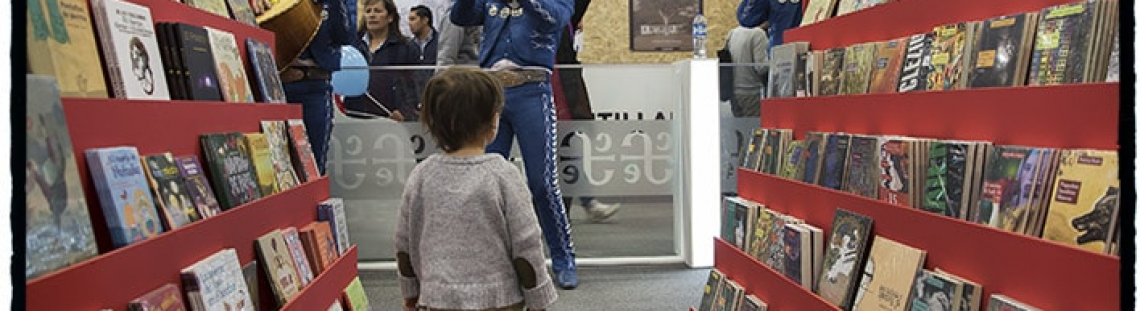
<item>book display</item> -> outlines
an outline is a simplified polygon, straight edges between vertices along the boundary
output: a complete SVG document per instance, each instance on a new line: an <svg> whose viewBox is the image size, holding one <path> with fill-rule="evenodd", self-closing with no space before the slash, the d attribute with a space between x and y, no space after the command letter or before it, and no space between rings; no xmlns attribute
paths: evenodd
<svg viewBox="0 0 1140 311"><path fill-rule="evenodd" d="M248 6L235 14L247 22L232 19L225 1L95 0L86 14L87 2L64 1L66 21L49 15L55 1L44 1L28 24L51 23L29 30L29 62L37 65L27 77L28 89L27 231L26 307L30 310L322 310L342 300L345 290L357 275L357 249L346 241L336 241L328 223L318 220L319 204L330 199L329 180L310 167L296 166L289 150L309 149L306 137L287 137L287 121L303 117L301 105L285 105L280 93L255 100L252 85L268 85L281 91L275 70L249 77L247 68L274 68L273 59L257 59L274 53L274 33L250 24ZM278 301L269 282L284 275L293 281ZM74 62L52 52L64 47L85 63L63 72L60 67ZM322 228L306 242L297 228ZM274 251L274 256L259 258L259 247ZM320 244L330 251L306 250ZM302 183L296 172L307 172Z"/></svg>
<svg viewBox="0 0 1140 311"><path fill-rule="evenodd" d="M816 95L768 99L762 106L762 128L756 129L738 172L738 195L722 202L722 214L741 206L759 206L753 221L730 225L715 242L714 271L705 287L702 311L730 279L749 295L775 310L1113 310L1121 308L1121 260L1117 256L1121 223L1118 132L1121 87L1111 72L1118 25L1117 1L1026 0L995 3L972 0L952 2L928 0L891 1L864 7L840 0L809 2L812 23L786 31L785 42L808 45L818 80L801 87L817 87ZM760 233L758 228L781 218L821 228L822 261L812 287L791 275L787 253L782 266L771 260L770 254L739 242L784 237L783 248L794 248L796 231ZM753 228L753 236L736 237L739 228ZM1056 127L1076 120L1085 120L1079 128ZM813 241L798 238L801 248Z"/></svg>

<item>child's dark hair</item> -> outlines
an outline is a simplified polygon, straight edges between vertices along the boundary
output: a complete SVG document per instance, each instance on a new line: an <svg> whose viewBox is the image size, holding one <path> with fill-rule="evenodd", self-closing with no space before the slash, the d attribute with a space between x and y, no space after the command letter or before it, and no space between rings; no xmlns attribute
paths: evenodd
<svg viewBox="0 0 1140 311"><path fill-rule="evenodd" d="M456 67L451 67L437 74L428 81L424 92L421 109L421 121L437 142L440 148L447 152L452 152L480 139L488 130L492 129L495 114L501 111L504 104L504 97L501 84L489 74L475 69Z"/></svg>

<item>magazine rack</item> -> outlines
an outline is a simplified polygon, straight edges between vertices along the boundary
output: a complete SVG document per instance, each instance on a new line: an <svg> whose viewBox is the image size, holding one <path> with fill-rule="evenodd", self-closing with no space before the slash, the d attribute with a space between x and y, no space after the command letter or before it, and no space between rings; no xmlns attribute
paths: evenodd
<svg viewBox="0 0 1140 311"><path fill-rule="evenodd" d="M291 226L299 228L317 220L317 205L329 197L329 180L322 178L230 209L220 214L127 246L113 249L108 228L95 190L89 176L83 151L90 148L125 145L136 146L141 155L170 152L177 156L194 154L203 162L199 134L222 132L260 132L260 120L302 119L302 109L300 105L178 101L62 98L63 105L84 190L100 255L26 282L26 302L29 310L126 310L130 301L166 283L181 284L180 270L224 248L234 248L243 266L257 259L254 243L256 238L272 230ZM225 30L234 34L244 59L246 55L244 44L245 38L254 38L274 46L273 32L223 17L174 1L164 0L127 0L150 8L154 22L181 22ZM341 297L343 290L357 274L357 251L353 246L280 310L322 310ZM277 310L266 276L259 270L259 302L263 310Z"/></svg>
<svg viewBox="0 0 1140 311"><path fill-rule="evenodd" d="M765 204L768 208L800 218L822 229L827 239L836 208L843 208L873 218L872 232L927 251L925 269L939 268L982 285L984 311L990 295L998 292L1045 310L1115 310L1121 308L1121 263L1120 258L947 217L745 169L738 169L738 189L740 197ZM944 139L987 140L999 145L1023 145L1062 148L1086 148L1119 150L1120 83L1095 83L1074 85L973 89L947 91L768 99L762 107L763 127L792 129L798 140L808 131L887 134ZM899 0L787 31L785 42L809 41L811 50L820 50L860 43L893 39L925 31L950 22L979 20L1010 13L1035 11L1072 0L1027 0L991 2L984 0L943 1L935 0ZM840 310L808 289L804 288L717 238L715 266L727 277L745 286L745 291L766 301L773 308L799 310Z"/></svg>

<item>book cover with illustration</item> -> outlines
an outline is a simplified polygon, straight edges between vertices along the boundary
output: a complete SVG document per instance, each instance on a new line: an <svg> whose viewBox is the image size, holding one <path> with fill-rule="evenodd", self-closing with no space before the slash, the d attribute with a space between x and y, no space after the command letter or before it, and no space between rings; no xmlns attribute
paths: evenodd
<svg viewBox="0 0 1140 311"><path fill-rule="evenodd" d="M995 146L985 167L982 186L982 195L976 202L976 208L972 220L978 223L984 224L1014 232L1025 222L1029 208L1035 179L1045 155L1041 149L1021 146Z"/></svg>
<svg viewBox="0 0 1140 311"><path fill-rule="evenodd" d="M702 296L698 311L713 311L712 307L718 296L720 289L724 282L724 276L717 268L711 268L705 285L703 288Z"/></svg>
<svg viewBox="0 0 1140 311"><path fill-rule="evenodd" d="M879 42L875 44L876 52L867 93L892 93L896 92L904 59L906 57L908 38L904 38L895 39Z"/></svg>
<svg viewBox="0 0 1140 311"><path fill-rule="evenodd" d="M933 39L930 53L931 57L927 72L927 90L950 90L963 88L969 68L969 58L975 36L975 30L979 24L978 22L959 22L935 27L931 32Z"/></svg>
<svg viewBox="0 0 1140 311"><path fill-rule="evenodd" d="M301 288L300 279L297 273L296 267L283 236L280 230L276 229L257 238L255 242L258 258L269 279L269 284L279 307L299 293Z"/></svg>
<svg viewBox="0 0 1140 311"><path fill-rule="evenodd" d="M1081 1L1046 8L1040 12L1040 19L1036 30L1032 58L1029 70L1028 85L1051 85L1090 82L1085 76L1092 60L1096 22L1096 14L1101 1Z"/></svg>
<svg viewBox="0 0 1140 311"><path fill-rule="evenodd" d="M830 18L835 13L836 5L839 0L818 0L816 1L809 1L804 11L803 17L800 26L808 25L814 23Z"/></svg>
<svg viewBox="0 0 1140 311"><path fill-rule="evenodd" d="M839 95L842 83L845 55L846 49L843 47L829 49L823 54L823 58L818 75L820 76L818 86L818 96L824 96Z"/></svg>
<svg viewBox="0 0 1140 311"><path fill-rule="evenodd" d="M370 303L359 276L355 277L343 291L343 297L349 311L367 311L371 310Z"/></svg>
<svg viewBox="0 0 1140 311"><path fill-rule="evenodd" d="M846 310L852 308L855 291L859 284L859 278L867 253L868 247L872 246L870 240L873 220L869 217L838 208L835 213L823 260L823 268L818 278L818 285L815 291L824 299Z"/></svg>
<svg viewBox="0 0 1140 311"><path fill-rule="evenodd" d="M291 148L290 150L293 161L293 165L305 183L316 180L320 178L321 174L318 168L314 153L310 145L305 124L301 119L291 119L286 120L287 130Z"/></svg>
<svg viewBox="0 0 1140 311"><path fill-rule="evenodd" d="M26 202L25 277L29 280L52 271L77 263L98 255L91 217L79 174L79 170L66 120L55 79L49 76L37 75L26 75L26 148L24 189Z"/></svg>
<svg viewBox="0 0 1140 311"><path fill-rule="evenodd" d="M763 147L766 136L767 129L755 128L747 146L745 151L744 156L740 157L740 164L739 166L744 168L759 171L759 160L762 153L761 150Z"/></svg>
<svg viewBox="0 0 1140 311"><path fill-rule="evenodd" d="M872 43L864 43L848 46L844 54L842 80L840 90L840 94L846 95L863 94L867 93L875 60L876 45L873 41Z"/></svg>
<svg viewBox="0 0 1140 311"><path fill-rule="evenodd" d="M767 311L768 307L768 304L754 295L750 294L746 295L744 300L742 300L739 311Z"/></svg>
<svg viewBox="0 0 1140 311"><path fill-rule="evenodd" d="M1116 151L1100 150L1076 149L1061 151L1061 158L1053 190L1042 237L1046 239L1075 246L1096 252L1105 252L1106 242L1113 233L1119 212L1116 201L1120 200L1119 159Z"/></svg>
<svg viewBox="0 0 1140 311"><path fill-rule="evenodd" d="M797 87L795 84L797 73L803 69L797 67L797 55L807 51L808 42L788 42L771 48L771 69L769 70L768 97L772 98L795 97Z"/></svg>
<svg viewBox="0 0 1140 311"><path fill-rule="evenodd" d="M104 70L100 62L90 60L99 54L99 44L96 40L94 26L87 0L28 0L27 5L27 31L26 36L28 73L55 77L60 95L69 97L106 98L108 94L107 86L104 82Z"/></svg>
<svg viewBox="0 0 1140 311"><path fill-rule="evenodd" d="M85 155L93 182L99 198L101 207L111 233L112 242L116 248L144 240L164 232L154 199L151 194L137 148L130 146L119 146L117 147L94 148L85 150Z"/></svg>
<svg viewBox="0 0 1140 311"><path fill-rule="evenodd" d="M300 239L298 230L294 227L287 227L281 231L284 240L288 247L290 255L292 256L300 281L301 288L312 282L315 276L310 264L301 240Z"/></svg>
<svg viewBox="0 0 1140 311"><path fill-rule="evenodd" d="M804 152L802 164L803 170L801 181L811 184L817 184L820 177L823 155L827 138L830 134L821 132L808 132L805 137L804 144Z"/></svg>
<svg viewBox="0 0 1140 311"><path fill-rule="evenodd" d="M152 193L155 197L166 230L174 230L190 223L201 219L196 207L191 198L185 182L181 175L179 168L172 154L168 152L143 156L144 164Z"/></svg>
<svg viewBox="0 0 1140 311"><path fill-rule="evenodd" d="M214 55L212 51L209 33L204 27L182 23L176 23L171 26L177 34L178 42L181 48L175 51L175 56L184 66L183 78L188 88L186 100L223 101L222 92L214 60Z"/></svg>
<svg viewBox="0 0 1140 311"><path fill-rule="evenodd" d="M902 311L909 310L909 298L913 289L916 275L921 271L926 259L926 251L880 236L876 235L871 245L868 257L864 265L858 292L856 296L853 310Z"/></svg>
<svg viewBox="0 0 1140 311"><path fill-rule="evenodd" d="M978 176L972 173L974 165L982 165L974 162L977 143L958 141L936 141L931 144L928 160L927 173L923 186L924 196L919 209L953 218L962 218L960 212L968 209L970 192L969 187Z"/></svg>
<svg viewBox="0 0 1140 311"><path fill-rule="evenodd" d="M952 305L956 306L951 310L958 311L975 311L982 310L981 305L983 297L982 291L983 287L977 283L945 271L940 268L935 268L933 272L941 277L957 283L961 282L961 294L959 298L952 301Z"/></svg>
<svg viewBox="0 0 1140 311"><path fill-rule="evenodd" d="M772 269L781 274L786 273L785 240L786 226L788 223L788 219L786 215L778 214L774 214L771 226L766 236L766 240L762 243L760 255L757 259Z"/></svg>
<svg viewBox="0 0 1140 311"><path fill-rule="evenodd" d="M163 63L161 57L155 28L150 9L144 6L121 0L92 0L93 15L101 43L103 59L108 70L115 98L136 99L169 100L170 96ZM90 77L97 80L102 77Z"/></svg>
<svg viewBox="0 0 1140 311"><path fill-rule="evenodd" d="M915 142L903 137L887 137L878 141L879 163L878 167L880 176L878 186L878 199L893 204L905 206L911 206L911 183L912 173L910 169L911 161L911 145Z"/></svg>
<svg viewBox="0 0 1140 311"><path fill-rule="evenodd" d="M188 4L195 7L222 17L230 18L229 11L227 7L226 0L184 0L186 4Z"/></svg>
<svg viewBox="0 0 1140 311"><path fill-rule="evenodd" d="M244 142L244 134L237 132L221 133L202 134L200 138L206 160L210 170L211 184L215 186L215 194L221 204L222 210L227 210L257 199L261 197L257 177L255 173L248 148Z"/></svg>
<svg viewBox="0 0 1140 311"><path fill-rule="evenodd" d="M272 50L268 44L252 38L246 38L246 49L252 62L251 66L255 74L255 80L258 87L258 92L262 102L271 103L284 103L287 101L278 70L274 54Z"/></svg>
<svg viewBox="0 0 1140 311"><path fill-rule="evenodd" d="M226 0L229 10L232 15L233 19L251 26L258 26L257 20L249 1L233 0Z"/></svg>
<svg viewBox="0 0 1140 311"><path fill-rule="evenodd" d="M787 179L798 180L802 180L803 170L802 164L803 160L804 140L795 140L789 142L782 152L782 162L780 165L779 176Z"/></svg>
<svg viewBox="0 0 1140 311"><path fill-rule="evenodd" d="M878 199L880 173L879 152L879 138L874 136L856 135L852 135L851 140L850 149L847 161L847 171L844 177L843 190L852 193L865 197L874 199Z"/></svg>
<svg viewBox="0 0 1140 311"><path fill-rule="evenodd" d="M198 293L202 306L202 310L219 310L250 311L254 310L251 296L245 281L237 253L233 248L225 248L181 270L181 279L188 298L192 296L188 293L193 291Z"/></svg>
<svg viewBox="0 0 1140 311"><path fill-rule="evenodd" d="M735 233L736 226L739 222L736 218L738 214L735 213L738 197L731 197L727 196L722 199L721 209L720 234L721 239L739 248L739 244L737 243L736 232Z"/></svg>
<svg viewBox="0 0 1140 311"><path fill-rule="evenodd" d="M243 133L247 151L249 149L250 161L253 165L253 169L257 178L259 191L263 197L267 196L280 192L280 188L277 183L277 180L269 143L264 133Z"/></svg>
<svg viewBox="0 0 1140 311"><path fill-rule="evenodd" d="M759 204L737 197L733 197L729 200L736 200L732 205L735 216L733 218L735 222L732 225L732 234L730 242L737 246L740 251L747 251L751 246L751 234L755 229L755 221L759 208Z"/></svg>
<svg viewBox="0 0 1140 311"><path fill-rule="evenodd" d="M900 70L897 89L899 93L915 91L923 91L928 88L927 81L928 70L931 57L931 53L933 38L932 33L920 33L908 37L904 56L902 66Z"/></svg>
<svg viewBox="0 0 1140 311"><path fill-rule="evenodd" d="M750 256L759 260L764 257L764 252L766 251L765 244L768 240L768 235L778 214L760 205L755 215L755 219L753 222L753 231L750 237L752 240L750 243L750 248L747 252Z"/></svg>
<svg viewBox="0 0 1140 311"><path fill-rule="evenodd" d="M1031 12L1007 16L994 17L983 22L978 33L978 42L973 54L974 63L969 74L969 84L971 88L1020 86L1025 84L1026 68L1030 56L1027 49L1032 43L1037 17L1036 13Z"/></svg>
<svg viewBox="0 0 1140 311"><path fill-rule="evenodd" d="M818 183L821 186L836 190L842 190L847 164L848 153L852 136L846 134L838 133L834 133L827 136L823 152L823 156Z"/></svg>
<svg viewBox="0 0 1140 311"><path fill-rule="evenodd" d="M318 220L328 222L331 232L335 239L335 246L338 256L347 252L351 245L347 225L347 219L343 199L339 198L330 198L321 202L318 206Z"/></svg>
<svg viewBox="0 0 1140 311"><path fill-rule="evenodd" d="M255 100L244 65L235 37L232 33L214 28L205 27L209 37L211 53L214 57L214 65L223 99L227 102L248 103L253 103Z"/></svg>
<svg viewBox="0 0 1140 311"><path fill-rule="evenodd" d="M182 311L186 310L185 305L182 299L182 293L175 283L167 283L129 302L128 306L128 310L133 311Z"/></svg>
<svg viewBox="0 0 1140 311"><path fill-rule="evenodd" d="M911 307L907 310L942 310L953 311L962 310L955 303L960 302L963 292L963 285L962 281L944 275L931 270L921 269L914 279L914 283L909 301Z"/></svg>
<svg viewBox="0 0 1140 311"><path fill-rule="evenodd" d="M993 293L990 297L987 310L990 311L1040 311L1042 310L1030 305L1001 294Z"/></svg>
<svg viewBox="0 0 1140 311"><path fill-rule="evenodd" d="M796 66L799 69L796 73L796 77L794 83L796 90L795 97L808 97L815 96L816 92L815 74L816 70L816 58L818 53L814 51L805 51L797 55Z"/></svg>
<svg viewBox="0 0 1140 311"><path fill-rule="evenodd" d="M328 222L324 221L316 221L302 227L298 230L303 245L310 261L310 265L315 274L319 274L332 265L339 257L336 248L336 243Z"/></svg>
<svg viewBox="0 0 1140 311"><path fill-rule="evenodd" d="M289 150L289 141L286 134L287 128L285 121L279 120L264 120L260 122L261 129L268 141L274 169L274 175L281 190L285 190L293 188L300 184L296 171L294 170L292 157Z"/></svg>
<svg viewBox="0 0 1140 311"><path fill-rule="evenodd" d="M737 308L744 295L743 287L733 280L725 278L725 283L721 288L714 306L714 310L721 311L730 311L737 310Z"/></svg>
<svg viewBox="0 0 1140 311"><path fill-rule="evenodd" d="M812 242L810 233L798 224L790 223L786 223L784 231L784 273L788 278L809 290L812 288L812 256L811 258Z"/></svg>
<svg viewBox="0 0 1140 311"><path fill-rule="evenodd" d="M185 183L189 195L197 209L199 215L203 218L207 218L215 216L222 211L214 191L209 182L196 155L176 156L179 171Z"/></svg>

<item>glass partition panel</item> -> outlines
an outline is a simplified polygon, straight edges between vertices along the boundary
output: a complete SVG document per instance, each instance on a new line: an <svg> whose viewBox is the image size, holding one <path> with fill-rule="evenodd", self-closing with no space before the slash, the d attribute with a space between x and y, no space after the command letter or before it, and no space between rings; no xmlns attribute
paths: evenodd
<svg viewBox="0 0 1140 311"><path fill-rule="evenodd" d="M721 130L721 147L722 193L735 195L737 187L736 182L736 168L745 163L744 156L749 156L754 130L761 126L760 106L767 93L768 77L769 72L767 63L721 63L719 67L720 73L720 82L721 118L720 122Z"/></svg>
<svg viewBox="0 0 1140 311"><path fill-rule="evenodd" d="M597 258L678 256L674 229L673 190L677 177L672 129L679 99L672 65L595 65L559 67L553 86L556 100L561 107L557 136L558 176L572 227L572 236L579 259ZM394 78L387 88L372 91L369 97L343 100L335 116L328 163L332 196L345 199L351 240L359 247L361 262L391 261L394 256L394 234L401 194L407 178L417 161L440 151L419 122L399 122L385 116L390 111L406 111L407 105L391 102L409 98L406 94L422 92L422 87L435 71L433 67L375 67L370 70L371 77ZM620 204L619 211L609 219L594 220L581 203L590 198L601 204ZM510 159L522 169L517 143ZM584 84L575 84L578 71Z"/></svg>

